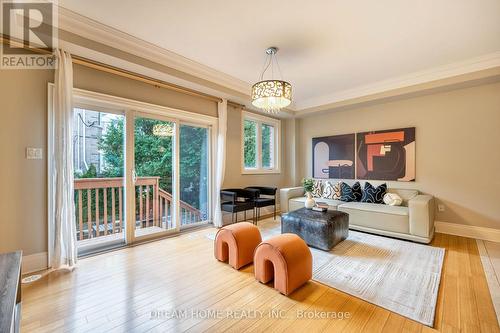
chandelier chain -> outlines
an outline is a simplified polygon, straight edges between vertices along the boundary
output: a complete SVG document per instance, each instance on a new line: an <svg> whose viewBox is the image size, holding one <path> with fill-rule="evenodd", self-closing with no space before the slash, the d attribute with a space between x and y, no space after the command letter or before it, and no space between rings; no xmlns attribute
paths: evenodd
<svg viewBox="0 0 500 333"><path fill-rule="evenodd" d="M260 76L260 80L263 80L264 75L267 70L271 64L272 67L272 60L271 55L266 55L266 58L264 64L263 69Z"/></svg>

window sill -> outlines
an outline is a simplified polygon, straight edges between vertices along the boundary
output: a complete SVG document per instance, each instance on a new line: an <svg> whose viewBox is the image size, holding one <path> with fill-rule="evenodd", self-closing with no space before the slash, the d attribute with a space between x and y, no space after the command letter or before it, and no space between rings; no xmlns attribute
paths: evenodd
<svg viewBox="0 0 500 333"><path fill-rule="evenodd" d="M242 175L262 174L280 174L282 170L278 169L242 169L241 172Z"/></svg>

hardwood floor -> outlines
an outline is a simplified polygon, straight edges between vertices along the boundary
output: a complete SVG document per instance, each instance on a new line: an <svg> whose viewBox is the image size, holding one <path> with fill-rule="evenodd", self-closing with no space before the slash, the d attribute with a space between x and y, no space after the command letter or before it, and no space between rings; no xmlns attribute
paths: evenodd
<svg viewBox="0 0 500 333"><path fill-rule="evenodd" d="M429 332L435 330L394 313L318 283L311 281L287 298L273 289L255 281L252 266L236 271L214 259L212 241L205 236L216 229L202 229L180 236L108 253L81 260L75 272L53 272L34 283L23 287L22 332L164 332L168 331L255 332L313 332L324 331L347 332ZM447 248L446 252L434 328L443 332L500 332L475 240L451 235L436 234L432 245ZM348 312L352 315L347 319L297 319L297 314L304 310L311 311ZM215 315L206 320L207 309L233 314L234 319L222 319ZM245 318L240 310L260 311L264 315ZM276 222L269 219L258 223L263 228L274 226ZM177 313L165 312L177 308ZM168 315L177 317L168 321Z"/></svg>

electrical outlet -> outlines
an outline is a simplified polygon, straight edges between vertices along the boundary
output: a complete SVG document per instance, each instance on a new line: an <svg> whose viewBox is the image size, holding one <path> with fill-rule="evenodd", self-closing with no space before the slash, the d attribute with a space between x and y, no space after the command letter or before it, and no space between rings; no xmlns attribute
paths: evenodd
<svg viewBox="0 0 500 333"><path fill-rule="evenodd" d="M38 160L42 159L42 148L37 148L27 147L26 150L26 158L29 159L38 159Z"/></svg>
<svg viewBox="0 0 500 333"><path fill-rule="evenodd" d="M438 211L440 212L444 212L445 210L445 205L443 204L438 204Z"/></svg>

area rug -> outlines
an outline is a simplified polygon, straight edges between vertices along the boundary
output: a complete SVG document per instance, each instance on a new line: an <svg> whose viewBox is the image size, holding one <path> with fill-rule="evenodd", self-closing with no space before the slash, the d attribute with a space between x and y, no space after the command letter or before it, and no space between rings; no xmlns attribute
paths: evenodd
<svg viewBox="0 0 500 333"><path fill-rule="evenodd" d="M421 323L432 327L434 319L445 249L349 230L349 238L340 243L330 252L310 248L313 255L313 279L319 282ZM279 224L262 230L264 240L280 232ZM212 233L206 236L212 240L216 234Z"/></svg>

